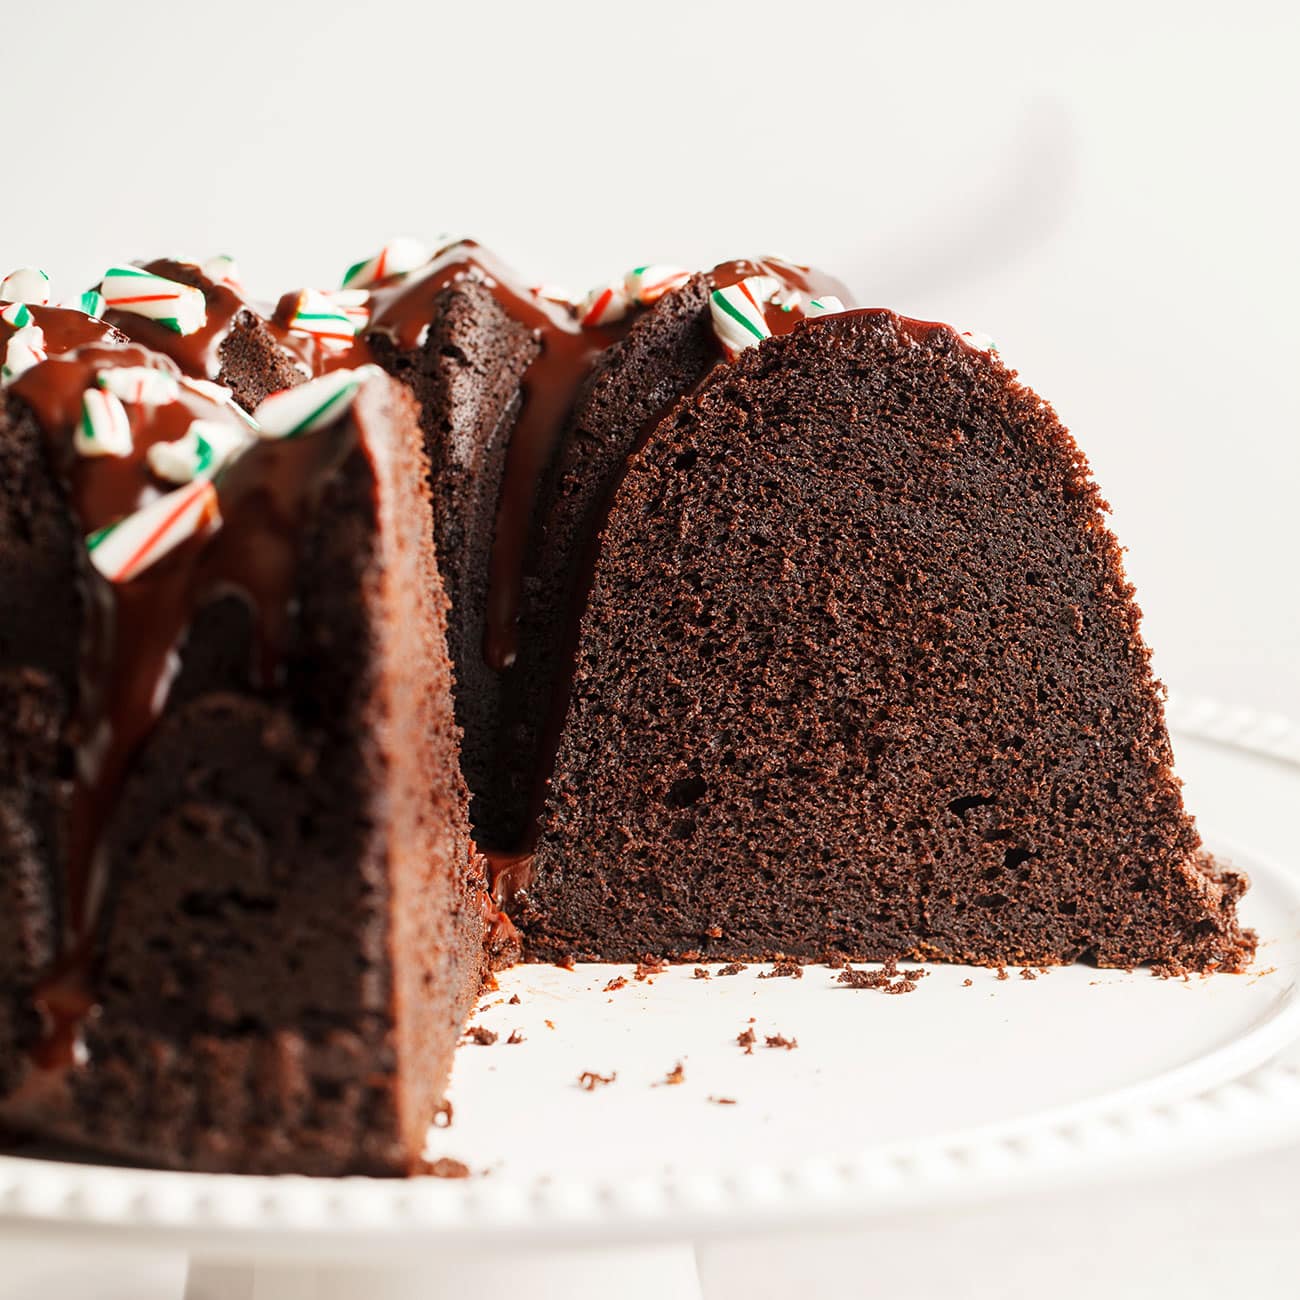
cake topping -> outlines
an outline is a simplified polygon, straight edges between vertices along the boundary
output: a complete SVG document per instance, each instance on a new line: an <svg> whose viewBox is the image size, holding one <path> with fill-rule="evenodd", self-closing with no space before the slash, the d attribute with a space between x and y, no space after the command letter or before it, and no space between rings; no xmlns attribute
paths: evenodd
<svg viewBox="0 0 1300 1300"><path fill-rule="evenodd" d="M644 306L651 305L666 293L683 285L691 278L691 272L683 268L667 265L648 265L634 268L624 276L623 288L628 298Z"/></svg>
<svg viewBox="0 0 1300 1300"><path fill-rule="evenodd" d="M96 378L98 386L125 402L157 405L178 400L180 389L179 381L175 376L159 368L151 366L120 366L101 371Z"/></svg>
<svg viewBox="0 0 1300 1300"><path fill-rule="evenodd" d="M298 293L284 319L288 331L313 337L325 350L346 350L353 344L358 330L356 299L350 293L351 314L331 296L322 291L305 288ZM367 314L363 311L359 318L363 325ZM360 301L364 305L365 295L360 294Z"/></svg>
<svg viewBox="0 0 1300 1300"><path fill-rule="evenodd" d="M623 281L617 280L593 288L580 302L577 309L580 324L586 328L620 321L626 317L631 305L631 300L625 290Z"/></svg>
<svg viewBox="0 0 1300 1300"><path fill-rule="evenodd" d="M47 355L45 335L41 327L32 322L29 311L25 317L28 322L16 329L7 341L3 361L0 365L0 383L7 385L34 366L45 360Z"/></svg>
<svg viewBox="0 0 1300 1300"><path fill-rule="evenodd" d="M829 294L822 297L809 299L804 312L808 317L813 318L829 314L836 314L847 310L846 306L837 296Z"/></svg>
<svg viewBox="0 0 1300 1300"><path fill-rule="evenodd" d="M367 366L354 370L340 369L298 386L270 395L256 409L253 418L260 436L270 439L290 439L322 429L341 417L351 406L365 379L372 371Z"/></svg>
<svg viewBox="0 0 1300 1300"><path fill-rule="evenodd" d="M200 264L199 268L204 276L214 283L224 285L242 296L245 292L235 259L228 255L222 254L208 258Z"/></svg>
<svg viewBox="0 0 1300 1300"><path fill-rule="evenodd" d="M996 344L992 337L987 334L977 331L958 331L959 337L969 346L979 351L991 352L996 353L998 349Z"/></svg>
<svg viewBox="0 0 1300 1300"><path fill-rule="evenodd" d="M0 282L0 301L11 303L20 303L42 305L48 305L50 300L49 291L49 276L40 269L27 267L14 270Z"/></svg>
<svg viewBox="0 0 1300 1300"><path fill-rule="evenodd" d="M247 444L247 437L225 422L197 418L191 422L185 434L175 441L154 443L148 450L147 459L150 469L157 477L173 483L188 484L197 478L215 476L228 459Z"/></svg>
<svg viewBox="0 0 1300 1300"><path fill-rule="evenodd" d="M152 320L182 336L193 334L203 328L207 318L207 309L203 291L139 267L112 267L105 274L99 287L108 308L133 314Z"/></svg>
<svg viewBox="0 0 1300 1300"><path fill-rule="evenodd" d="M31 324L34 318L30 308L27 304L14 302L0 310L0 319L16 329Z"/></svg>
<svg viewBox="0 0 1300 1300"><path fill-rule="evenodd" d="M757 344L772 335L762 305L772 297L765 282L757 277L748 277L735 284L716 289L711 293L710 306L714 331L728 359L734 359L741 351Z"/></svg>
<svg viewBox="0 0 1300 1300"><path fill-rule="evenodd" d="M74 447L79 455L89 457L109 456L120 457L130 456L133 446L129 416L122 402L115 393L104 388L87 388L83 394L81 419L74 435Z"/></svg>
<svg viewBox="0 0 1300 1300"><path fill-rule="evenodd" d="M219 526L221 521L216 489L208 479L199 479L178 490L157 498L135 513L116 523L92 533L85 541L94 567L112 583L127 583L190 539Z"/></svg>
<svg viewBox="0 0 1300 1300"><path fill-rule="evenodd" d="M107 307L106 299L98 290L92 289L81 293L78 303L79 309L87 315L96 318L102 317Z"/></svg>
<svg viewBox="0 0 1300 1300"><path fill-rule="evenodd" d="M387 242L378 253L351 265L344 274L342 284L343 289L362 289L391 277L404 275L421 267L430 260L430 251L422 242L411 238L397 238Z"/></svg>

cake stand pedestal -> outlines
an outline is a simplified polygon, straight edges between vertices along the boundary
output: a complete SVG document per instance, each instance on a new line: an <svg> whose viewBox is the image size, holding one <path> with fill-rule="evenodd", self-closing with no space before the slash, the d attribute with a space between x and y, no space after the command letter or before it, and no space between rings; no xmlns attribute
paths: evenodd
<svg viewBox="0 0 1300 1300"><path fill-rule="evenodd" d="M449 1300L480 1296L526 1295L532 1300L584 1300L588 1297L609 1296L624 1300L702 1300L694 1247L683 1244L632 1247L524 1251L483 1249L462 1255L432 1255L425 1259L400 1261L387 1266L372 1259L337 1264L310 1260L237 1263L199 1258L191 1260L184 1300Z"/></svg>

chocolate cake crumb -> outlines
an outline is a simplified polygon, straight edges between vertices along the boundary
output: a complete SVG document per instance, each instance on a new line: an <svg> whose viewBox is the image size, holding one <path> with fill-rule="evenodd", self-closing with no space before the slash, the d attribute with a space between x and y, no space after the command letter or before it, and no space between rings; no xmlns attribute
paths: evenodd
<svg viewBox="0 0 1300 1300"><path fill-rule="evenodd" d="M848 968L841 971L836 982L846 987L857 989L888 989L892 982L891 976L884 970L857 970Z"/></svg>
<svg viewBox="0 0 1300 1300"><path fill-rule="evenodd" d="M746 1028L737 1036L736 1043L745 1049L745 1054L749 1055L753 1055L753 1046L756 1041L756 1036L751 1026Z"/></svg>
<svg viewBox="0 0 1300 1300"><path fill-rule="evenodd" d="M1010 978L1009 974L1004 966L998 966L996 978L1000 981L1004 981Z"/></svg>
<svg viewBox="0 0 1300 1300"><path fill-rule="evenodd" d="M573 954L569 953L558 959L555 963L556 966L567 971L573 971L576 966L576 960Z"/></svg>
<svg viewBox="0 0 1300 1300"><path fill-rule="evenodd" d="M793 1050L798 1047L797 1039L791 1038L788 1039L784 1036L780 1034L770 1035L765 1037L765 1044L768 1049L776 1049Z"/></svg>
<svg viewBox="0 0 1300 1300"><path fill-rule="evenodd" d="M962 987L973 987L973 980L970 978L965 978L962 983Z"/></svg>
<svg viewBox="0 0 1300 1300"><path fill-rule="evenodd" d="M698 980L706 980L711 978L711 974L705 967L694 967L693 977Z"/></svg>
<svg viewBox="0 0 1300 1300"><path fill-rule="evenodd" d="M803 968L796 962L787 958L779 958L769 971L759 972L758 979L764 979L784 977L803 978Z"/></svg>
<svg viewBox="0 0 1300 1300"><path fill-rule="evenodd" d="M469 1026L466 1031L467 1039L477 1045L486 1046L495 1044L499 1037L498 1033L483 1026Z"/></svg>
<svg viewBox="0 0 1300 1300"><path fill-rule="evenodd" d="M892 995L909 993L916 990L917 986L916 981L908 979L902 979L884 988L884 992Z"/></svg>
<svg viewBox="0 0 1300 1300"><path fill-rule="evenodd" d="M638 981L647 981L660 974L666 969L667 963L665 959L645 958L637 964L634 974L634 979Z"/></svg>
<svg viewBox="0 0 1300 1300"><path fill-rule="evenodd" d="M1037 979L1037 976L1032 969L1026 967L1021 969L1020 974L1021 979L1031 981Z"/></svg>
<svg viewBox="0 0 1300 1300"><path fill-rule="evenodd" d="M655 1084L652 1086L675 1086L684 1083L685 1077L684 1067L682 1062L678 1061L661 1082Z"/></svg>
<svg viewBox="0 0 1300 1300"><path fill-rule="evenodd" d="M578 1081L579 1087L585 1091L594 1092L598 1087L612 1084L617 1078L618 1073L614 1072L607 1076L591 1071L585 1071L580 1074Z"/></svg>
<svg viewBox="0 0 1300 1300"><path fill-rule="evenodd" d="M604 987L604 992L611 992L619 990L627 986L628 981L625 977L620 975L610 980Z"/></svg>
<svg viewBox="0 0 1300 1300"><path fill-rule="evenodd" d="M452 1102L448 1099L444 1099L438 1106L433 1115L433 1123L434 1127L448 1128L452 1125L454 1110Z"/></svg>
<svg viewBox="0 0 1300 1300"><path fill-rule="evenodd" d="M521 1005L521 1000L517 993L508 1000L507 1005Z"/></svg>
<svg viewBox="0 0 1300 1300"><path fill-rule="evenodd" d="M462 1179L470 1177L470 1169L464 1162L448 1157L443 1157L431 1162L426 1162L425 1169L426 1174L435 1178L450 1179Z"/></svg>
<svg viewBox="0 0 1300 1300"><path fill-rule="evenodd" d="M833 970L837 970L845 968L849 963L847 956L843 953L837 950L832 950L825 955L824 965Z"/></svg>
<svg viewBox="0 0 1300 1300"><path fill-rule="evenodd" d="M729 1106L737 1104L734 1098L709 1095L706 1099L708 1102L719 1105Z"/></svg>
<svg viewBox="0 0 1300 1300"><path fill-rule="evenodd" d="M708 927L705 932L708 937L714 939L721 939L724 933L721 926L715 924Z"/></svg>
<svg viewBox="0 0 1300 1300"><path fill-rule="evenodd" d="M519 1029L514 1029L510 1034L506 1040L506 1045L516 1045L526 1041L525 1037Z"/></svg>
<svg viewBox="0 0 1300 1300"><path fill-rule="evenodd" d="M549 1019L545 1019L544 1023L548 1029L555 1030L555 1026L554 1022Z"/></svg>
<svg viewBox="0 0 1300 1300"><path fill-rule="evenodd" d="M732 962L720 969L716 972L718 976L733 976L747 969L746 964L739 962Z"/></svg>
<svg viewBox="0 0 1300 1300"><path fill-rule="evenodd" d="M905 970L902 973L903 979L915 982L929 975L927 970L920 968L913 968L915 969Z"/></svg>

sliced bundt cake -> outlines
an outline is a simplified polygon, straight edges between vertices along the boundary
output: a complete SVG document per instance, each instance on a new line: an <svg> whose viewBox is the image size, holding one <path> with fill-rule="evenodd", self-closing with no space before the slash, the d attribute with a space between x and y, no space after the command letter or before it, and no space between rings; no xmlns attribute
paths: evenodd
<svg viewBox="0 0 1300 1300"><path fill-rule="evenodd" d="M376 369L339 372L263 401L254 427L208 383L186 381L163 356L108 337L41 360L13 379L0 423L0 628L0 770L7 778L0 819L0 950L5 954L0 1012L0 1121L152 1162L205 1169L396 1173L415 1167L484 963L483 874L469 840L445 645L445 603L433 550L424 452L411 397Z"/></svg>

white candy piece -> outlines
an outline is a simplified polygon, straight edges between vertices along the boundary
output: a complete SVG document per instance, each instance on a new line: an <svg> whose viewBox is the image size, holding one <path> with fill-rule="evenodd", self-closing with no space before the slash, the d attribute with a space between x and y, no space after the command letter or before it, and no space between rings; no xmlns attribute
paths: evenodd
<svg viewBox="0 0 1300 1300"><path fill-rule="evenodd" d="M0 282L0 301L38 305L48 305L50 301L50 283L48 275L44 271L28 267L14 270Z"/></svg>
<svg viewBox="0 0 1300 1300"><path fill-rule="evenodd" d="M826 295L820 298L810 299L805 309L806 316L813 318L829 314L837 314L846 310L845 304L835 295Z"/></svg>
<svg viewBox="0 0 1300 1300"><path fill-rule="evenodd" d="M577 296L566 287L554 284L546 283L531 287L530 292L536 297L545 301L568 307L574 307L578 300Z"/></svg>
<svg viewBox="0 0 1300 1300"><path fill-rule="evenodd" d="M97 377L99 387L111 393L123 402L135 404L164 405L179 400L180 388L178 379L164 371L150 367L138 366L134 367L113 367L100 372Z"/></svg>
<svg viewBox="0 0 1300 1300"><path fill-rule="evenodd" d="M343 289L362 289L390 276L410 273L430 260L430 251L423 242L412 238L400 237L387 242L377 254L354 264L345 272L342 283Z"/></svg>
<svg viewBox="0 0 1300 1300"><path fill-rule="evenodd" d="M350 409L364 381L379 371L377 367L365 366L357 369L342 369L330 372L306 383L269 395L255 410L253 417L259 436L268 439L282 439L293 438L325 428L339 419Z"/></svg>
<svg viewBox="0 0 1300 1300"><path fill-rule="evenodd" d="M355 337L357 328L355 322L332 296L316 289L302 289L298 295L288 327L291 332L303 334L313 338L323 347L330 350L344 349L351 345Z"/></svg>
<svg viewBox="0 0 1300 1300"><path fill-rule="evenodd" d="M577 308L579 323L585 327L593 327L616 322L626 318L632 304L625 289L622 279L595 287L582 299Z"/></svg>
<svg viewBox="0 0 1300 1300"><path fill-rule="evenodd" d="M650 305L668 292L679 287L690 279L691 272L687 269L669 265L647 265L630 270L624 278L624 291L630 299L642 305Z"/></svg>
<svg viewBox="0 0 1300 1300"><path fill-rule="evenodd" d="M193 420L182 437L174 441L151 444L146 454L150 470L160 478L178 484L187 484L200 477L214 477L235 452L248 445L250 439L226 421L200 419Z"/></svg>
<svg viewBox="0 0 1300 1300"><path fill-rule="evenodd" d="M34 366L46 360L47 355L43 330L33 322L16 329L7 342L3 363L0 367L0 383L9 384Z"/></svg>
<svg viewBox="0 0 1300 1300"><path fill-rule="evenodd" d="M206 278L216 283L223 284L241 293L243 288L235 258L226 255L218 255L207 259L200 264L199 269Z"/></svg>
<svg viewBox="0 0 1300 1300"><path fill-rule="evenodd" d="M761 342L771 335L763 310L765 284L771 277L748 277L733 285L714 290L709 298L713 329L728 359L734 359L740 352ZM757 292L751 285L751 281L758 281Z"/></svg>
<svg viewBox="0 0 1300 1300"><path fill-rule="evenodd" d="M201 329L206 321L206 302L200 290L135 267L114 267L105 273L100 289L108 308L135 314L155 321L181 335L188 335Z"/></svg>
<svg viewBox="0 0 1300 1300"><path fill-rule="evenodd" d="M959 337L969 346L980 351L997 353L998 349L994 340L990 335L977 331L959 331Z"/></svg>
<svg viewBox="0 0 1300 1300"><path fill-rule="evenodd" d="M131 455L133 444L129 416L121 400L113 392L100 388L90 388L83 393L82 414L74 435L74 448L79 455L87 457L111 456L124 457Z"/></svg>
<svg viewBox="0 0 1300 1300"><path fill-rule="evenodd" d="M92 564L109 581L117 583L127 582L154 564L181 544L205 530L220 527L221 519L216 490L208 479L198 479L188 485L157 498L134 514L87 537L86 542Z"/></svg>

